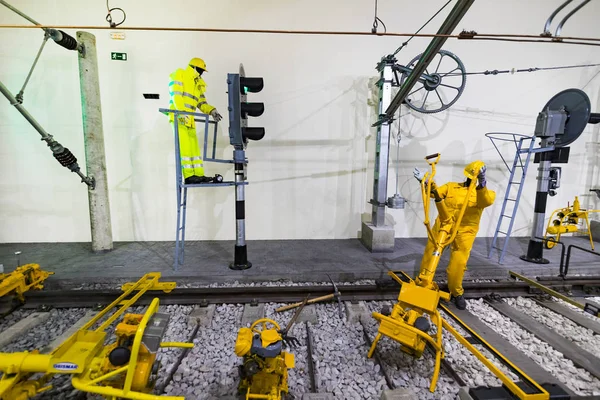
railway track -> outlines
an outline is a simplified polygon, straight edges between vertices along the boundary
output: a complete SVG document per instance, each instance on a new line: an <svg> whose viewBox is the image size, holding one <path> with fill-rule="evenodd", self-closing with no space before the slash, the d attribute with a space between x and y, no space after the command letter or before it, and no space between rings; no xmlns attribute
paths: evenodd
<svg viewBox="0 0 600 400"><path fill-rule="evenodd" d="M312 286L250 286L206 288L177 288L169 293L151 291L141 297L137 304L148 305L154 297L158 297L163 305L246 304L267 303L271 302L288 303L301 301L309 294L314 297L330 294L332 290L331 286L321 285ZM35 309L45 306L60 308L83 307L93 307L110 303L121 294L121 290L46 290L26 293L24 309ZM479 298L491 295L503 297L529 297L539 295L540 291L526 282L514 281L503 281L499 282L464 282L465 298ZM340 286L341 300L349 302L394 300L398 297L399 285L389 279L374 285L348 285ZM561 280L560 279L543 281L544 285L560 292L565 292L573 296L582 296L600 292L600 279ZM442 283L441 290L446 289Z"/></svg>
<svg viewBox="0 0 600 400"><path fill-rule="evenodd" d="M436 394L429 393L428 386L431 370L432 356L427 352L418 361L402 353L397 343L383 340L376 357L367 360L366 354L377 327L369 313L391 304L398 296L399 285L380 282L376 285L345 285L339 287L345 307L353 303L367 304L365 317L354 322L339 316L336 303L312 305L319 320L310 322L299 321L292 331L302 344L291 351L296 355L297 367L290 372L290 390L297 400L305 393L332 393L335 398L378 399L383 390L409 386L418 399L455 399L460 387L501 386L499 381L449 335L445 332L447 356ZM188 351L174 350L164 355L159 375L167 378L158 384L157 393L184 395L189 399L222 398L236 393L238 359L233 352L235 337L245 308L263 304L266 316L285 324L293 313L278 313L274 310L282 304L303 300L308 293L312 297L330 294L332 290L327 284L313 286L235 287L174 289L171 293L153 292L141 298L137 305L148 304L153 297L160 297L163 311L172 315L170 332L165 340L193 340L197 347ZM457 314L474 326L481 337L468 339L478 348L482 348L482 339L497 348L537 382L548 382L561 387L575 399L600 399L600 378L596 367L600 364L600 350L582 350L580 343L565 337L560 344L556 342L563 331L549 332L551 325L540 333L539 322L529 317L517 306L524 301L502 300L511 297L529 297L527 307L532 302L561 318L557 325L575 324L590 331L588 340L600 340L600 324L589 316L562 303L539 298L540 291L523 281L468 283L464 285L469 299L469 311ZM121 292L117 290L85 291L73 290L34 292L28 294L26 304L16 312L28 316L41 305L55 313L64 312L76 313L69 320L74 320L88 308L113 301ZM544 280L543 284L574 297L582 297L597 292L600 280L596 279ZM193 309L215 307L214 316L203 324L182 328ZM41 326L29 330L33 336L52 328ZM0 346L0 352L16 348L16 343ZM73 392L66 380L62 385L66 393ZM29 347L21 350L33 350L36 339L32 336ZM47 320L46 325L56 324L57 315ZM551 368L546 365L545 357L553 357ZM532 343L539 343L540 349L531 350ZM501 318L509 321L500 327ZM522 327L516 338L512 333Z"/></svg>

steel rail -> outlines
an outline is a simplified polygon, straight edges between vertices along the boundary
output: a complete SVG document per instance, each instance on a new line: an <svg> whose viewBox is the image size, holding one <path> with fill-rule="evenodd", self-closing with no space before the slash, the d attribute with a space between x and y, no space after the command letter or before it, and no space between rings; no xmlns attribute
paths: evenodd
<svg viewBox="0 0 600 400"><path fill-rule="evenodd" d="M158 297L163 305L184 304L237 304L278 302L283 303L301 301L309 294L313 297L330 294L333 289L327 285L316 286L221 287L217 288L177 288L169 293L158 291L149 291L142 296L136 304L148 305L154 297ZM81 307L92 307L102 304L110 304L123 293L119 290L45 290L26 292L24 308L34 309L44 305L58 308ZM479 298L494 293L504 297L531 296L539 293L531 288L535 286L526 282L505 281L501 282L464 282L465 298ZM341 301L370 301L397 300L400 285L390 280L390 285L340 285ZM546 286L558 290L566 290L575 295L585 296L585 288L600 286L600 280L572 280L567 282L558 279L545 282ZM440 288L445 291L446 285L442 284Z"/></svg>

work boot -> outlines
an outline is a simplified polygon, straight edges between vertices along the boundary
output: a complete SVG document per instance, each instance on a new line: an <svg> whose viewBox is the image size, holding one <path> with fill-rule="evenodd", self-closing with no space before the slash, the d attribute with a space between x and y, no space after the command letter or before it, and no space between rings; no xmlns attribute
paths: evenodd
<svg viewBox="0 0 600 400"><path fill-rule="evenodd" d="M464 299L463 295L458 295L460 296L453 296L453 299L456 306L459 310L465 310L467 306L466 300Z"/></svg>
<svg viewBox="0 0 600 400"><path fill-rule="evenodd" d="M213 181L213 178L208 177L204 176L200 176L192 175L194 176L186 177L184 183L187 184L197 184L208 183Z"/></svg>

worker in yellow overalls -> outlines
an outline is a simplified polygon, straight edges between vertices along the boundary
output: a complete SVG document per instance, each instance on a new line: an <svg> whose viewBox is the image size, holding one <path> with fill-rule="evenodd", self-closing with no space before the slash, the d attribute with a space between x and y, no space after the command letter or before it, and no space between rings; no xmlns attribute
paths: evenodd
<svg viewBox="0 0 600 400"><path fill-rule="evenodd" d="M193 58L186 69L178 69L170 75L169 91L171 96L170 109L175 109L180 111L195 112L197 107L202 113L211 115L218 123L222 118L216 108L208 103L205 96L206 84L201 75L206 71L206 64L201 58ZM179 115L177 119L182 170L185 184L195 184L213 182L215 178L204 176L203 160L197 137L194 116L190 115ZM174 114L170 114L170 122L174 123Z"/></svg>
<svg viewBox="0 0 600 400"><path fill-rule="evenodd" d="M483 209L493 204L495 197L495 192L487 188L485 176L486 167L482 166L477 177L479 184L467 201L466 197L471 180L467 178L466 182L450 182L437 188L439 198L444 199L448 211L456 216L466 200L468 204L454 240L451 245L451 254L447 269L448 283L448 289L457 308L462 310L466 308L466 302L463 296L464 291L462 285L463 276L467 268L467 262L478 230ZM428 240L421 263L421 271L429 265L435 249L435 244ZM439 216L433 228L435 235L437 235L440 224ZM423 176L416 167L414 175L420 182ZM474 165L480 160L465 166L465 172L472 170Z"/></svg>

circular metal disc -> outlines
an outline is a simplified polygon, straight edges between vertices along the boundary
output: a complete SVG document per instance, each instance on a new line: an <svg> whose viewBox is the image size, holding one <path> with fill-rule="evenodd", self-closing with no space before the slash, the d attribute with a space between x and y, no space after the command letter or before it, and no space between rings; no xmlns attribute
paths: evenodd
<svg viewBox="0 0 600 400"><path fill-rule="evenodd" d="M585 128L589 120L591 111L591 103L586 93L579 89L572 88L560 92L551 98L544 107L542 111L549 109L553 110L557 110L564 107L568 115L565 127L565 133L556 137L555 147L561 147L569 145L579 137Z"/></svg>

